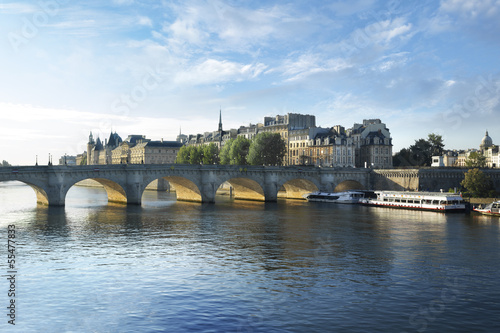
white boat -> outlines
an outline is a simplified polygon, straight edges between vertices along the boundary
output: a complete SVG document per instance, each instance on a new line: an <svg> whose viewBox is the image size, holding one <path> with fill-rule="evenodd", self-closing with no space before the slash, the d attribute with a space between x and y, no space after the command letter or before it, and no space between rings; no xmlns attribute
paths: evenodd
<svg viewBox="0 0 500 333"><path fill-rule="evenodd" d="M360 199L366 198L373 195L373 191L357 190L349 190L351 191L339 192L321 192L321 191L309 193L303 196L304 198L311 202L319 202L338 203L353 204L358 203Z"/></svg>
<svg viewBox="0 0 500 333"><path fill-rule="evenodd" d="M360 200L360 203L367 205L394 208L414 209L445 212L458 211L465 211L465 203L459 194L435 192L413 192L391 191L375 191L377 198L369 198Z"/></svg>
<svg viewBox="0 0 500 333"><path fill-rule="evenodd" d="M487 205L483 208L477 208L475 207L474 206L473 211L486 215L495 216L500 216L500 201L496 201Z"/></svg>

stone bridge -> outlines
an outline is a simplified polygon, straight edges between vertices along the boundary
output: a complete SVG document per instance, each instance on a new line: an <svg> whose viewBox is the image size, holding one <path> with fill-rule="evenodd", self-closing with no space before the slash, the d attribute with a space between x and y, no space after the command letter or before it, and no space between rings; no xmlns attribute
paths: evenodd
<svg viewBox="0 0 500 333"><path fill-rule="evenodd" d="M226 181L234 188L235 199L243 199L265 201L277 201L278 191L284 189L284 198L301 199L303 194L319 190L330 191L340 188L371 188L370 177L371 169L337 168L241 166L209 165L128 165L54 166L25 166L0 168L0 181L20 181L29 185L34 189L39 203L55 206L64 206L67 191L77 183L86 179L92 179L103 185L108 195L108 201L140 205L145 188L152 182L158 179L165 179L174 187L178 200L214 203L217 188Z"/></svg>

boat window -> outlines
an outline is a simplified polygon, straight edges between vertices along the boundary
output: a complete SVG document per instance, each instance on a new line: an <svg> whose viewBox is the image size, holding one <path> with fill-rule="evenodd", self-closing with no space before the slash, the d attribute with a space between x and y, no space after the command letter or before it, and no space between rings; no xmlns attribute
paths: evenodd
<svg viewBox="0 0 500 333"><path fill-rule="evenodd" d="M395 199L395 202L401 202L401 200L399 199Z"/></svg>

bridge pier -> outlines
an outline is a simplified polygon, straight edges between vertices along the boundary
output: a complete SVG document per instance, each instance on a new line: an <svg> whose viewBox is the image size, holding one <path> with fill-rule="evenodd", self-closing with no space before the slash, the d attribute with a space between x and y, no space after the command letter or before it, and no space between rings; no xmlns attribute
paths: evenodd
<svg viewBox="0 0 500 333"><path fill-rule="evenodd" d="M265 174L264 189L263 187L265 200L267 202L276 202L278 197L278 193L279 189L278 180L277 174L274 172L269 172Z"/></svg>
<svg viewBox="0 0 500 333"><path fill-rule="evenodd" d="M322 191L329 192L333 192L334 188L335 179L334 175L330 174L322 173L320 177L320 186L319 190Z"/></svg>
<svg viewBox="0 0 500 333"><path fill-rule="evenodd" d="M143 185L142 187L140 183L133 183L131 184L127 184L125 192L126 192L126 204L131 205L141 205L142 201L142 195L145 188Z"/></svg>
<svg viewBox="0 0 500 333"><path fill-rule="evenodd" d="M201 177L201 184L200 188L201 202L204 203L215 203L215 197L217 189L216 180L215 175L213 171L209 171L207 172L202 174Z"/></svg>
<svg viewBox="0 0 500 333"><path fill-rule="evenodd" d="M47 204L50 206L64 206L66 194L68 190L65 185L65 176L64 172L57 172L54 170L50 170L48 175L47 182L43 189L46 195L47 203L43 201L40 203ZM37 199L41 197L37 192Z"/></svg>

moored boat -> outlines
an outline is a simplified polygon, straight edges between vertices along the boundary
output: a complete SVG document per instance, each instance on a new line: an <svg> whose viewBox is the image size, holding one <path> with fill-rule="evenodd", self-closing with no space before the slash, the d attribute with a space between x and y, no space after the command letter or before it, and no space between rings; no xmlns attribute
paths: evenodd
<svg viewBox="0 0 500 333"><path fill-rule="evenodd" d="M321 192L321 191L309 193L303 196L304 198L311 202L322 202L335 203L354 204L358 203L360 199L367 198L375 195L373 191L357 190L349 190L351 191L337 192Z"/></svg>
<svg viewBox="0 0 500 333"><path fill-rule="evenodd" d="M496 216L500 216L500 201L496 201L487 205L483 208L474 207L473 210L474 211L485 215Z"/></svg>
<svg viewBox="0 0 500 333"><path fill-rule="evenodd" d="M387 207L392 208L414 209L445 212L460 211L465 211L465 203L459 194L435 192L414 192L392 191L375 191L377 198L369 198L360 200L360 203L371 206Z"/></svg>

